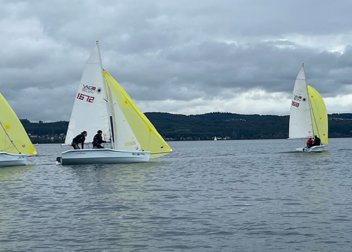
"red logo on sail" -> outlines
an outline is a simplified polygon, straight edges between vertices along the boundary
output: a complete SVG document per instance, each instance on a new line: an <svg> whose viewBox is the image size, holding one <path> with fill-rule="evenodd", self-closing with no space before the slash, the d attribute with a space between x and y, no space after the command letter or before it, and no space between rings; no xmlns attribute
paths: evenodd
<svg viewBox="0 0 352 252"><path fill-rule="evenodd" d="M299 103L292 101L292 106L294 106L298 108L299 107Z"/></svg>
<svg viewBox="0 0 352 252"><path fill-rule="evenodd" d="M83 86L82 91L85 92L90 93L94 93L96 89L96 87L92 86L84 85L83 83Z"/></svg>
<svg viewBox="0 0 352 252"><path fill-rule="evenodd" d="M295 95L294 96L294 100L299 101L301 101L302 97L303 96Z"/></svg>
<svg viewBox="0 0 352 252"><path fill-rule="evenodd" d="M23 149L25 146L26 145L22 145Z"/></svg>

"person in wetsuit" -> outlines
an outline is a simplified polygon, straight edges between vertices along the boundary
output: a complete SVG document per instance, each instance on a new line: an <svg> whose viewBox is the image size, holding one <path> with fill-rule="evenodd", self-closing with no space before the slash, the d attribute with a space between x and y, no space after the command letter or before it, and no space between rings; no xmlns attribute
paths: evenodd
<svg viewBox="0 0 352 252"><path fill-rule="evenodd" d="M314 142L313 146L320 146L321 145L321 141L320 138L315 135L314 138Z"/></svg>
<svg viewBox="0 0 352 252"><path fill-rule="evenodd" d="M92 144L93 142L93 149L101 148L105 148L100 144L102 143L104 143L107 142L102 139L102 131L100 130L98 130L96 135L94 136L93 140Z"/></svg>
<svg viewBox="0 0 352 252"><path fill-rule="evenodd" d="M84 144L85 138L87 135L87 131L82 131L84 132L80 132L82 133L78 135L72 140L71 147L72 145L74 149L80 149L79 145L77 144L81 143L82 149L84 149Z"/></svg>

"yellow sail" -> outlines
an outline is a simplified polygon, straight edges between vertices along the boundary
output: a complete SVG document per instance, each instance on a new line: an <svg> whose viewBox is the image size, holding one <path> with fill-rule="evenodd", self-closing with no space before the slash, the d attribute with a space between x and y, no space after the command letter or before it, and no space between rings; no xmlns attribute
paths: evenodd
<svg viewBox="0 0 352 252"><path fill-rule="evenodd" d="M140 109L137 106L126 92L113 78L108 72L104 70L104 77L107 84L109 86L129 124L132 130L139 142L143 150L152 152L150 158L155 158L168 154L173 151L171 148L157 131L153 125Z"/></svg>
<svg viewBox="0 0 352 252"><path fill-rule="evenodd" d="M328 144L328 121L327 110L324 102L320 94L312 87L308 85L307 84L308 89L309 97L310 95L311 112L313 124L314 134L318 136L321 140L322 143Z"/></svg>
<svg viewBox="0 0 352 252"><path fill-rule="evenodd" d="M6 133L2 127L0 127L0 152L4 152L18 154L19 152L22 154L33 155L37 153L26 132L17 116L0 92L0 120L6 131ZM10 136L16 147L12 144L7 134Z"/></svg>

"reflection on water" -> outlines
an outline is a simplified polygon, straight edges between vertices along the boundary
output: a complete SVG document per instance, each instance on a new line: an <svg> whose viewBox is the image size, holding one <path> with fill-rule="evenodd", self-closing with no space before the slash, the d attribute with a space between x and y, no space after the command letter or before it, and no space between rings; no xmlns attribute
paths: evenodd
<svg viewBox="0 0 352 252"><path fill-rule="evenodd" d="M17 180L19 181L23 179L26 175L26 173L35 167L34 165L26 165L28 166L9 167L1 167L0 170L0 181L3 180L12 180L12 178L15 182Z"/></svg>
<svg viewBox="0 0 352 252"><path fill-rule="evenodd" d="M41 145L37 147L39 155L28 159L29 167L0 168L0 251L219 251L351 251L351 219L352 201L350 192L352 185L350 164L352 147L350 139L332 139L323 153L292 153L301 141L275 140L184 142L171 142L174 153L147 163L108 165L87 165L63 166L54 164L63 149L58 145Z"/></svg>

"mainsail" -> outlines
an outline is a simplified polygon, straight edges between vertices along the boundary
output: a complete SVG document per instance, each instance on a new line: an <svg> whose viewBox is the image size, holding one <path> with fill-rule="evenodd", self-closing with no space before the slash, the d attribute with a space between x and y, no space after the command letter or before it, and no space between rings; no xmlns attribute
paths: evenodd
<svg viewBox="0 0 352 252"><path fill-rule="evenodd" d="M0 106L1 110L0 117L0 121L3 127L0 127L0 152L4 152L16 154L20 153L28 155L34 155L37 153L26 132L22 124L11 107L4 98L0 92ZM13 142L12 144L11 139Z"/></svg>
<svg viewBox="0 0 352 252"><path fill-rule="evenodd" d="M308 85L308 90L310 98L311 108L312 108L311 112L311 116L313 121L314 134L318 136L321 140L322 143L328 144L328 121L327 110L324 102L320 94L312 87Z"/></svg>
<svg viewBox="0 0 352 252"><path fill-rule="evenodd" d="M120 127L125 128L126 126L124 120L127 120L127 122L138 142L134 143L132 139L127 142L122 142L118 140L123 132L119 133L113 133L118 136L115 140L118 144L119 149L125 149L129 145L136 147L140 146L142 150L151 152L151 158L155 158L164 155L169 154L172 150L170 146L165 141L157 131L153 125L140 109L137 106L126 92L113 78L108 72L104 70L104 74L105 80L110 89L112 94L109 98L111 103L119 106L111 111L115 111L116 125L113 131L120 131ZM121 113L124 115L123 119L117 119Z"/></svg>
<svg viewBox="0 0 352 252"><path fill-rule="evenodd" d="M291 105L290 113L289 134L289 138L309 138L314 136L313 131L312 117L310 112L311 108L310 107L309 96L306 81L304 67L303 65L296 79L293 94Z"/></svg>
<svg viewBox="0 0 352 252"><path fill-rule="evenodd" d="M78 91L76 95L74 104L65 140L65 144L71 144L73 138L84 130L88 132L87 142L91 142L98 130L102 130L106 141L110 141L111 136L109 108L106 89L102 70L102 66L98 42L97 42L86 64L79 86Z"/></svg>

